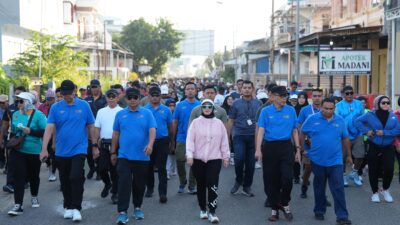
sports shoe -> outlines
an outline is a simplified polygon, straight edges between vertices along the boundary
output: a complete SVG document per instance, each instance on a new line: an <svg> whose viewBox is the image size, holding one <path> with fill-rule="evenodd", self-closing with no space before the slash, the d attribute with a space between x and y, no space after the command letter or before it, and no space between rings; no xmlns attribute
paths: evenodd
<svg viewBox="0 0 400 225"><path fill-rule="evenodd" d="M279 220L279 211L277 210L272 210L271 212L271 216L267 219L270 220L268 221L275 222Z"/></svg>
<svg viewBox="0 0 400 225"><path fill-rule="evenodd" d="M160 200L159 198L160 203L166 203L167 202L167 198L166 195L160 195Z"/></svg>
<svg viewBox="0 0 400 225"><path fill-rule="evenodd" d="M10 184L6 185L3 186L3 191L6 192L10 193L14 193L14 187Z"/></svg>
<svg viewBox="0 0 400 225"><path fill-rule="evenodd" d="M111 195L111 200L113 205L114 203L114 205L118 203L118 194L114 193Z"/></svg>
<svg viewBox="0 0 400 225"><path fill-rule="evenodd" d="M133 213L133 217L137 220L141 220L144 219L144 212L139 208L135 208Z"/></svg>
<svg viewBox="0 0 400 225"><path fill-rule="evenodd" d="M178 193L184 193L185 191L185 186L187 185L179 185Z"/></svg>
<svg viewBox="0 0 400 225"><path fill-rule="evenodd" d="M377 192L375 193L371 196L371 201L376 203L380 203L380 200L379 193Z"/></svg>
<svg viewBox="0 0 400 225"><path fill-rule="evenodd" d="M232 194L234 194L232 195L238 194L240 186L242 186L238 183L236 181L230 192Z"/></svg>
<svg viewBox="0 0 400 225"><path fill-rule="evenodd" d="M151 188L147 188L145 195L146 198L149 198L153 196L153 192L154 192L152 188L150 189Z"/></svg>
<svg viewBox="0 0 400 225"><path fill-rule="evenodd" d="M64 209L64 217L63 215L64 219L72 219L73 217L73 210L71 209Z"/></svg>
<svg viewBox="0 0 400 225"><path fill-rule="evenodd" d="M357 171L353 171L350 176L350 179L352 179L355 185L358 186L362 186L362 182L359 177Z"/></svg>
<svg viewBox="0 0 400 225"><path fill-rule="evenodd" d="M31 200L31 204L32 208L36 208L40 207L40 204L37 197L32 197Z"/></svg>
<svg viewBox="0 0 400 225"><path fill-rule="evenodd" d="M259 161L256 161L255 165L255 169L261 169L262 167Z"/></svg>
<svg viewBox="0 0 400 225"><path fill-rule="evenodd" d="M201 210L200 213L200 219L208 219L208 215L207 211L205 211Z"/></svg>
<svg viewBox="0 0 400 225"><path fill-rule="evenodd" d="M343 177L344 187L348 187L350 185L348 183L349 179L348 175L344 175Z"/></svg>
<svg viewBox="0 0 400 225"><path fill-rule="evenodd" d="M106 198L108 196L109 192L112 187L112 185L110 184L106 185L105 185L101 193L101 197L104 198Z"/></svg>
<svg viewBox="0 0 400 225"><path fill-rule="evenodd" d="M15 204L13 208L9 211L8 210L8 215L13 216L17 216L23 214L23 208L21 204Z"/></svg>
<svg viewBox="0 0 400 225"><path fill-rule="evenodd" d="M57 178L55 174L53 173L52 172L49 176L48 180L49 182L53 182L57 180Z"/></svg>
<svg viewBox="0 0 400 225"><path fill-rule="evenodd" d="M122 225L127 224L129 220L128 216L126 212L120 212L117 218L117 224Z"/></svg>
<svg viewBox="0 0 400 225"><path fill-rule="evenodd" d="M385 190L380 193L383 195L384 199L386 202L391 203L393 202L393 198L388 190Z"/></svg>
<svg viewBox="0 0 400 225"><path fill-rule="evenodd" d="M346 219L338 219L337 221L336 219L337 225L351 225L352 224L350 220Z"/></svg>
<svg viewBox="0 0 400 225"><path fill-rule="evenodd" d="M254 197L254 194L252 192L250 187L243 187L242 194L249 197Z"/></svg>
<svg viewBox="0 0 400 225"><path fill-rule="evenodd" d="M82 217L80 211L76 209L73 209L73 212L72 221L76 222L80 222L82 219Z"/></svg>
<svg viewBox="0 0 400 225"><path fill-rule="evenodd" d="M188 193L194 195L197 193L197 189L198 188L189 186L188 189Z"/></svg>
<svg viewBox="0 0 400 225"><path fill-rule="evenodd" d="M280 206L279 208L283 213L285 217L288 221L292 221L293 219L293 215L289 207L290 206Z"/></svg>
<svg viewBox="0 0 400 225"><path fill-rule="evenodd" d="M213 224L218 224L219 222L219 218L213 213L209 213L208 216L208 220Z"/></svg>

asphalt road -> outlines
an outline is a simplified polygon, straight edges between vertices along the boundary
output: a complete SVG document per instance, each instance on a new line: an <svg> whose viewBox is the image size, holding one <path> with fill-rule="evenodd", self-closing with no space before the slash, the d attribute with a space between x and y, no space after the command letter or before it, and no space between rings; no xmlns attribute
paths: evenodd
<svg viewBox="0 0 400 225"><path fill-rule="evenodd" d="M232 166L223 170L220 175L220 194L217 213L220 219L220 224L233 225L256 225L270 223L266 220L271 210L263 207L265 198L262 185L262 170L256 170L254 178L253 190L256 196L251 198L242 195L232 196L229 192L234 180L234 170ZM59 191L59 181L51 183L47 182L47 170L43 164L39 197L41 207L35 209L30 207L30 193L26 190L24 215L16 217L7 216L7 212L13 205L13 196L0 191L0 225L55 225L73 224L72 220L63 220L62 195ZM145 219L141 221L135 221L131 216L129 224L164 225L197 225L208 224L208 221L203 221L198 218L199 210L196 197L188 194L177 194L178 179L175 175L168 183L168 204L160 204L156 192L155 197L145 199L142 207L145 213ZM369 201L371 195L369 186L366 182L363 187L357 187L351 186L346 189L346 197L350 218L354 224L365 225L387 225L400 224L400 190L397 176L394 177L391 190L395 203L373 203ZM106 225L115 224L117 214L116 206L111 204L109 196L104 200L99 196L104 184L100 181L86 179L82 214L83 218L80 224L87 224ZM309 189L309 197L305 199L300 199L300 185L296 183L293 187L291 205L294 216L294 220L290 223L282 219L275 224L311 225L316 224L335 224L336 219L333 207L329 207L324 221L316 221L313 216L313 191ZM6 176L2 174L0 178L0 186L4 185ZM332 197L328 191L328 199L332 201ZM131 205L129 210L130 216L133 209Z"/></svg>

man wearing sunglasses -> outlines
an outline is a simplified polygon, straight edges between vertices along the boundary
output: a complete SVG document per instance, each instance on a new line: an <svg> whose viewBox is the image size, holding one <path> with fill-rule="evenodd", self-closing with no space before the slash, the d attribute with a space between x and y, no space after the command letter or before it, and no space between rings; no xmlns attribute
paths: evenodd
<svg viewBox="0 0 400 225"><path fill-rule="evenodd" d="M150 158L153 149L156 133L157 123L151 111L140 106L140 91L129 87L126 92L128 107L118 112L116 115L113 127L111 151L111 162L115 166L118 158L117 170L118 178L118 211L119 215L117 221L118 224L124 224L128 222L128 218L127 211L129 207L130 198L132 193L132 200L134 207L133 217L138 220L144 219L144 214L141 208L146 185L146 181Z"/></svg>
<svg viewBox="0 0 400 225"><path fill-rule="evenodd" d="M362 182L361 178L358 174L358 171L361 167L363 163L365 156L365 152L363 140L363 134L356 128L355 124L355 120L359 117L364 114L364 107L362 103L358 100L354 98L354 91L352 86L345 86L342 91L343 96L343 100L339 102L336 106L335 113L343 118L345 121L351 143L351 153L354 159L352 171L348 175L344 175L344 185L348 187L349 180L352 180L356 186L361 186ZM346 165L344 165L344 169L346 169Z"/></svg>
<svg viewBox="0 0 400 225"><path fill-rule="evenodd" d="M147 190L145 196L148 197L152 197L154 190L154 167L157 167L158 171L158 175L159 185L158 184L159 199L160 203L167 203L167 175L166 166L169 150L170 137L172 139L172 114L168 107L162 104L161 103L161 91L159 87L153 87L149 89L149 98L150 102L144 107L151 111L153 115L156 120L157 124L156 138L153 151L150 157L150 161L149 165L147 181Z"/></svg>
<svg viewBox="0 0 400 225"><path fill-rule="evenodd" d="M91 96L86 97L85 99L89 104L92 111L94 117L96 118L99 110L107 106L107 102L105 96L102 94L100 81L96 79L90 80L90 84ZM97 169L96 163L91 153L91 148L89 147L88 149L87 160L89 167L89 171L87 175L87 179L92 179L93 176ZM97 172L96 180L99 180L100 178L99 174ZM91 143L90 139L88 142Z"/></svg>

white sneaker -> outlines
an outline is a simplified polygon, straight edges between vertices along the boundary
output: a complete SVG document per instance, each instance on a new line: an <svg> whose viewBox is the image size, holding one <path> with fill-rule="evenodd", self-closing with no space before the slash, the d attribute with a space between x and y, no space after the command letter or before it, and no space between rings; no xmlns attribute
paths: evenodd
<svg viewBox="0 0 400 225"><path fill-rule="evenodd" d="M387 190L382 191L381 193L383 196L385 201L389 203L392 203L393 201L393 199L389 191Z"/></svg>
<svg viewBox="0 0 400 225"><path fill-rule="evenodd" d="M215 214L209 213L208 218L209 221L213 224L218 224L219 223L219 219Z"/></svg>
<svg viewBox="0 0 400 225"><path fill-rule="evenodd" d="M72 221L77 222L81 221L82 219L82 217L80 211L76 209L73 209L73 216Z"/></svg>
<svg viewBox="0 0 400 225"><path fill-rule="evenodd" d="M36 208L40 207L40 204L37 197L32 197L31 200L31 204L32 208Z"/></svg>
<svg viewBox="0 0 400 225"><path fill-rule="evenodd" d="M53 182L57 180L57 178L54 173L51 173L49 176L48 180L49 182Z"/></svg>
<svg viewBox="0 0 400 225"><path fill-rule="evenodd" d="M374 193L371 198L371 201L375 203L380 203L380 199L378 191L377 193Z"/></svg>
<svg viewBox="0 0 400 225"><path fill-rule="evenodd" d="M256 161L255 165L255 169L261 169L262 167L259 161Z"/></svg>
<svg viewBox="0 0 400 225"><path fill-rule="evenodd" d="M71 209L65 209L64 212L64 219L72 219L73 217L73 210Z"/></svg>
<svg viewBox="0 0 400 225"><path fill-rule="evenodd" d="M208 215L207 211L200 211L200 219L208 219Z"/></svg>

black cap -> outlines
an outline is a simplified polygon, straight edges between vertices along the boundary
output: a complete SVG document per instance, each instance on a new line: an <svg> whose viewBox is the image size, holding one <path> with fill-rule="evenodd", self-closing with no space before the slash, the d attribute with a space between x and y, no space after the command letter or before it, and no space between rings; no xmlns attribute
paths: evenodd
<svg viewBox="0 0 400 225"><path fill-rule="evenodd" d="M90 85L93 86L100 86L100 81L96 79L94 79L90 81Z"/></svg>
<svg viewBox="0 0 400 225"><path fill-rule="evenodd" d="M285 86L276 86L272 88L271 93L274 94L283 95L287 95L287 90Z"/></svg>
<svg viewBox="0 0 400 225"><path fill-rule="evenodd" d="M70 80L64 80L61 84L60 88L61 90L61 94L64 95L71 95L73 92L75 88L75 84Z"/></svg>
<svg viewBox="0 0 400 225"><path fill-rule="evenodd" d="M119 95L117 90L113 89L109 89L105 94L107 96L110 94L114 94L112 95L118 96Z"/></svg>
<svg viewBox="0 0 400 225"><path fill-rule="evenodd" d="M127 96L133 96L137 95L135 96L140 96L140 91L138 89L132 88L127 88L125 94Z"/></svg>
<svg viewBox="0 0 400 225"><path fill-rule="evenodd" d="M155 94L156 94L160 95L161 93L161 91L159 87L158 86L154 86L150 88L149 91L150 95Z"/></svg>

